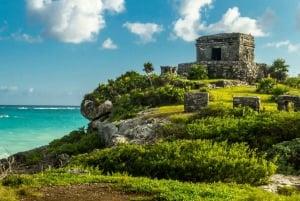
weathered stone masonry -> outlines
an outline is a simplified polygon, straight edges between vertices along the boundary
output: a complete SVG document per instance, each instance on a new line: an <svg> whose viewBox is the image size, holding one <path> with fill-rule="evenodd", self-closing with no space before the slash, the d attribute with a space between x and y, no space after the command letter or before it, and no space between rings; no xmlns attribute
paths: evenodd
<svg viewBox="0 0 300 201"><path fill-rule="evenodd" d="M260 111L260 104L261 102L260 97L241 96L237 96L233 97L233 107L245 107L247 106L251 108L256 111Z"/></svg>
<svg viewBox="0 0 300 201"><path fill-rule="evenodd" d="M300 111L300 96L292 95L280 95L279 97L278 95L277 102L277 109L280 110L284 110L288 111L289 109L289 103L293 103L294 105L294 111Z"/></svg>
<svg viewBox="0 0 300 201"><path fill-rule="evenodd" d="M196 112L200 110L200 109L205 107L208 106L209 98L209 93L207 92L186 92L184 96L184 111L187 112Z"/></svg>
<svg viewBox="0 0 300 201"><path fill-rule="evenodd" d="M199 37L196 41L196 62L184 63L178 65L178 75L187 75L188 69L194 64L200 64L205 66L208 72L208 78L216 78L237 79L249 82L251 82L259 78L266 76L264 70L266 68L266 64L259 64L254 62L254 36L240 33L222 33L224 34L219 34Z"/></svg>

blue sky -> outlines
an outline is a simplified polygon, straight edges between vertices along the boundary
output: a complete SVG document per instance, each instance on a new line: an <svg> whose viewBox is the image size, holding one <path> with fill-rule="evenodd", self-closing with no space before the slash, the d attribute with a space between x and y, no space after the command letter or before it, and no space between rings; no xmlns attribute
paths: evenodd
<svg viewBox="0 0 300 201"><path fill-rule="evenodd" d="M175 65L179 63L195 61L195 38L205 35L223 32L240 32L254 35L256 43L255 56L256 61L271 64L276 58L283 58L290 67L290 76L300 75L300 0L254 0L250 1L240 0L76 0L0 0L0 104L34 104L79 105L84 95L109 79L113 79L129 70L135 70L142 73L143 63L149 61L153 63L157 73L160 73L160 65Z"/></svg>

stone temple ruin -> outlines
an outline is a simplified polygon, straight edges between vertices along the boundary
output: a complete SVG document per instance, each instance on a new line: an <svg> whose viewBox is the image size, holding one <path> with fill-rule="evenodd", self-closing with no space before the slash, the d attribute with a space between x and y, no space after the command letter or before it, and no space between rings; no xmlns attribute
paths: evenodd
<svg viewBox="0 0 300 201"><path fill-rule="evenodd" d="M239 33L224 33L212 35L199 37L196 41L196 61L188 63L182 63L178 65L177 73L182 76L186 76L190 67L194 64L204 65L207 69L209 78L215 78L236 79L249 82L252 82L263 77L267 76L265 70L267 66L266 64L256 63L254 60L254 50L255 46L254 41L254 37L251 35ZM167 71L166 66L162 66L161 69L162 73Z"/></svg>

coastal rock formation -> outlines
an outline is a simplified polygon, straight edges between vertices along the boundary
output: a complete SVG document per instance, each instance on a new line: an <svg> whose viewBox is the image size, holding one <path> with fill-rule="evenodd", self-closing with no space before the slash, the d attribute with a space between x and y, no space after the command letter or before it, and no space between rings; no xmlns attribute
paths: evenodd
<svg viewBox="0 0 300 201"><path fill-rule="evenodd" d="M101 104L102 105L97 106L93 101L89 100L84 100L81 105L81 114L88 119L92 121L92 120L99 119L99 118L107 116L112 110L113 109L113 105L111 101L108 100Z"/></svg>
<svg viewBox="0 0 300 201"><path fill-rule="evenodd" d="M100 120L92 121L89 125L89 132L97 132L104 146L109 146L109 147L118 145L119 143L142 144L147 143L151 143L156 142L159 136L156 131L164 124L168 123L168 120L163 118L154 118L144 119L142 115L141 117L137 117L132 119L122 120L114 122L110 122L106 121L102 122Z"/></svg>

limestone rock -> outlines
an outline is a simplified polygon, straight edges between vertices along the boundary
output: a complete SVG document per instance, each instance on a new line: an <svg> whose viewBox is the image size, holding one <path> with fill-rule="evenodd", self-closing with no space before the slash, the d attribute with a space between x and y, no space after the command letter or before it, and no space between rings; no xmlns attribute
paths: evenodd
<svg viewBox="0 0 300 201"><path fill-rule="evenodd" d="M89 100L84 100L81 105L81 114L85 117L90 120L93 120L98 119L104 116L105 116L111 112L113 108L113 106L112 102L108 100L101 104L102 105L97 106L93 101Z"/></svg>
<svg viewBox="0 0 300 201"><path fill-rule="evenodd" d="M102 122L98 120L93 121L89 126L89 130L97 133L104 146L116 146L120 143L141 144L147 143L151 143L155 142L158 138L156 134L157 129L168 122L168 120L159 118L155 118L145 119L142 117L137 117L132 119L122 120L114 122Z"/></svg>

